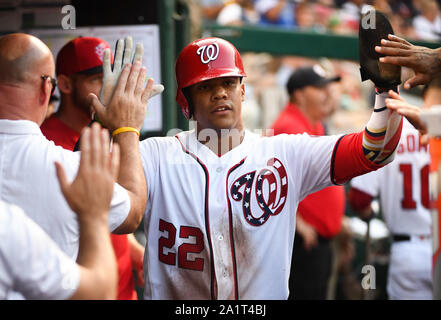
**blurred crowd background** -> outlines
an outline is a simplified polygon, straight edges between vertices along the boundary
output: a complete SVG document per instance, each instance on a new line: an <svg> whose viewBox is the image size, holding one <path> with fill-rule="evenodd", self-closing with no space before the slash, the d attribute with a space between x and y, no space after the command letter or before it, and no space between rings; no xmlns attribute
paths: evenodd
<svg viewBox="0 0 441 320"><path fill-rule="evenodd" d="M275 26L288 29L310 30L317 32L329 31L339 34L353 34L358 32L359 13L373 7L387 14L396 33L401 36L417 39L439 41L441 37L441 21L439 7L441 2L436 0L394 0L390 1L380 0L354 0L350 1L338 0L199 0L200 8L204 22L215 22L222 25L248 25Z"/></svg>

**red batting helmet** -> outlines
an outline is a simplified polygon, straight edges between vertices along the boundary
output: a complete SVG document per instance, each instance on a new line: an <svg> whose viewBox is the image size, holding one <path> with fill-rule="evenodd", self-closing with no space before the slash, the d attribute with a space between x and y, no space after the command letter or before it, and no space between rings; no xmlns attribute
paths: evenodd
<svg viewBox="0 0 441 320"><path fill-rule="evenodd" d="M215 78L237 76L242 77L246 76L240 55L236 48L230 42L219 38L211 37L194 41L185 47L178 56L176 64L177 94L176 99L182 111L188 120L191 116L187 99L183 93L182 89L203 81Z"/></svg>

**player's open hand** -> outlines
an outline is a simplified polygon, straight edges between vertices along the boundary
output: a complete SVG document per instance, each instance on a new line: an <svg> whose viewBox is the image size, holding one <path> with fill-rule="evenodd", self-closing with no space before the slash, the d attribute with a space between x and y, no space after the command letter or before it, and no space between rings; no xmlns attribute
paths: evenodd
<svg viewBox="0 0 441 320"><path fill-rule="evenodd" d="M388 63L402 66L410 68L415 72L414 76L406 81L403 88L409 89L417 85L426 84L438 73L441 71L441 61L439 57L439 53L434 49L414 45L403 39L394 35L388 35L388 39L381 39L381 46L375 47L376 52L386 55L387 56L379 58L380 62Z"/></svg>
<svg viewBox="0 0 441 320"><path fill-rule="evenodd" d="M85 128L82 135L80 148L81 156L78 172L76 177L72 183L68 182L63 166L59 162L55 162L57 175L60 184L61 190L72 210L76 212L80 219L84 218L88 219L93 218L107 218L107 214L113 194L114 183L118 174L119 168L119 146L115 143L111 154L109 150L109 135L106 129L102 129L98 123L94 123L91 128Z"/></svg>
<svg viewBox="0 0 441 320"><path fill-rule="evenodd" d="M105 127L112 131L122 127L132 127L140 130L143 124L146 112L147 104L148 100L153 89L153 79L149 79L145 85L146 72L146 68L141 66L141 62L137 61L132 65L127 63L123 68L110 101L105 107L92 92L89 96L93 110L97 113L98 117Z"/></svg>

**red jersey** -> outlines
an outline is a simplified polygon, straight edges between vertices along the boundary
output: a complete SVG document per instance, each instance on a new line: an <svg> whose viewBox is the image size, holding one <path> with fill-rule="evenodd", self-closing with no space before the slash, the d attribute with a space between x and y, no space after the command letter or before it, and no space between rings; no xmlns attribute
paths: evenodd
<svg viewBox="0 0 441 320"><path fill-rule="evenodd" d="M40 128L43 134L49 140L53 141L57 145L62 147L68 150L73 150L81 134L79 133L68 126L63 122L57 118L55 114L46 119L43 123Z"/></svg>
<svg viewBox="0 0 441 320"><path fill-rule="evenodd" d="M111 234L111 239L117 260L119 281L117 299L120 300L137 300L137 294L134 288L134 281L132 271L132 263L130 259L130 253L127 235L117 235ZM69 150L73 150L81 134L79 133L68 126L58 118L54 114L43 122L40 129L47 139L53 141L57 145Z"/></svg>
<svg viewBox="0 0 441 320"><path fill-rule="evenodd" d="M340 230L342 221L345 211L345 192L343 186L331 186L309 195L305 199L299 203L298 212L306 222L312 225L316 230L320 236L327 238L335 236ZM311 123L301 111L293 103L288 103L273 125L274 133L276 135L284 133L291 134L307 133L311 135L324 135L325 131L323 125L319 122L315 123Z"/></svg>

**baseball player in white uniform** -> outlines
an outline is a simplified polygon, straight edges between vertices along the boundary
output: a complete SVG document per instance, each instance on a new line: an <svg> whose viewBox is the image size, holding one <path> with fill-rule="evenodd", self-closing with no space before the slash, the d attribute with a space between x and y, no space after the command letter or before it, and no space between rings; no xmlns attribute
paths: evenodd
<svg viewBox="0 0 441 320"><path fill-rule="evenodd" d="M356 210L361 211L370 206L370 201L379 195L383 217L392 236L392 242L388 275L387 290L390 299L432 299L432 266L431 219L429 185L430 156L428 150L428 145L421 145L418 131L405 119L401 138L394 161L389 165L376 171L352 179L349 201Z"/></svg>
<svg viewBox="0 0 441 320"><path fill-rule="evenodd" d="M288 282L296 220L295 213L299 202L309 194L327 186L344 183L353 177L376 169L392 161L401 134L402 120L398 115L385 109L384 99L389 95L380 89L376 98L375 111L363 132L341 136L311 137L307 135L280 135L273 137L264 137L243 129L241 110L245 87L241 79L246 76L239 53L231 43L219 38L205 38L193 42L183 49L176 62L177 89L177 101L188 120L191 116L196 122L196 128L170 137L149 138L140 143L140 150L148 188L147 208L145 213L146 255L144 260L145 284L144 295L146 299L286 299L288 295Z"/></svg>

